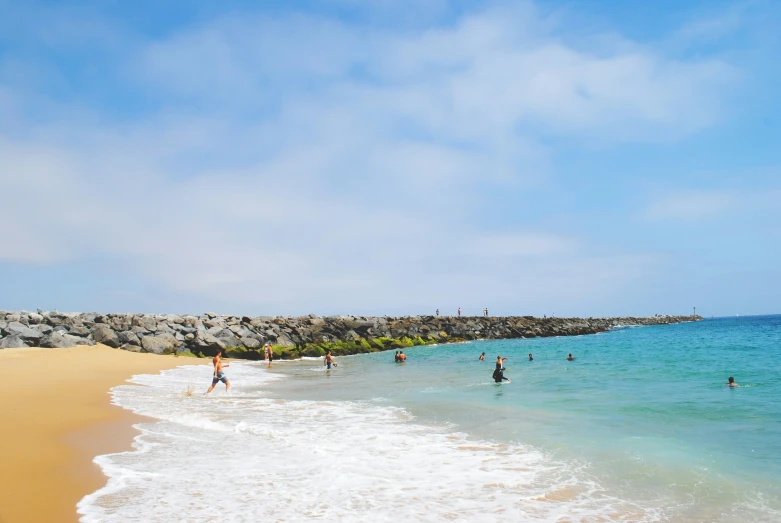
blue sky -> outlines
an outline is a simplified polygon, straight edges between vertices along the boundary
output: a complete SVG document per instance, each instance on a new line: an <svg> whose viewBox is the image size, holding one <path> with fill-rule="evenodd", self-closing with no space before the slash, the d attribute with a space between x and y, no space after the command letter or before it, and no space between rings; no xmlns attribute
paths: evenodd
<svg viewBox="0 0 781 523"><path fill-rule="evenodd" d="M348 0L309 2L21 2L0 0L0 191L5 231L0 246L0 309L30 309L265 314L406 314L482 310L497 314L614 315L699 312L716 315L781 313L781 127L780 4L770 1L563 1L511 2Z"/></svg>

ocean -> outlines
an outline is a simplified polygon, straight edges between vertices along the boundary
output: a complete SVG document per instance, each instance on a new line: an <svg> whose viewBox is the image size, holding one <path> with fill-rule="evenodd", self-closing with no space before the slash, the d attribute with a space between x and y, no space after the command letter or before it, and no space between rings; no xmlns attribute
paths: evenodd
<svg viewBox="0 0 781 523"><path fill-rule="evenodd" d="M140 424L134 450L95 458L109 478L107 486L83 498L78 507L82 522L435 521L460 522L528 521L559 522L781 522L781 315L714 319L674 325L624 328L589 336L488 341L410 348L406 364L394 364L393 351L337 358L338 367L327 372L319 359L284 362L232 362L226 371L234 390L227 396L222 385L209 397L203 395L211 380L211 367L185 366L157 375L141 375L112 391L114 403L160 421ZM497 354L507 358L505 375L513 382L497 386L491 378ZM727 377L733 376L741 387L726 387Z"/></svg>

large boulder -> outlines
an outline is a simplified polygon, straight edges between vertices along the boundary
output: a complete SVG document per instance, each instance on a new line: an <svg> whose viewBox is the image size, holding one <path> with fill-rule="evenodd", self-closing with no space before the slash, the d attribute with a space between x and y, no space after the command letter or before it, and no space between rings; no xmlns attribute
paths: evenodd
<svg viewBox="0 0 781 523"><path fill-rule="evenodd" d="M74 324L68 331L69 334L75 336L86 337L90 334L91 330L82 324Z"/></svg>
<svg viewBox="0 0 781 523"><path fill-rule="evenodd" d="M257 339L253 337L244 337L239 340L241 344L248 349L256 349L261 346L261 342Z"/></svg>
<svg viewBox="0 0 781 523"><path fill-rule="evenodd" d="M121 350L124 350L132 352L142 352L143 350L141 346L139 345L125 344L120 347Z"/></svg>
<svg viewBox="0 0 781 523"><path fill-rule="evenodd" d="M132 325L135 326L141 327L149 331L153 331L156 329L157 323L153 317L149 316L135 316L132 321Z"/></svg>
<svg viewBox="0 0 781 523"><path fill-rule="evenodd" d="M117 333L118 341L122 344L121 348L125 349L125 345L141 346L140 340L137 334L131 331L125 331Z"/></svg>
<svg viewBox="0 0 781 523"><path fill-rule="evenodd" d="M117 348L121 345L117 335L111 328L105 325L101 324L92 331L92 337L95 342L114 348Z"/></svg>
<svg viewBox="0 0 781 523"><path fill-rule="evenodd" d="M29 347L22 338L17 335L11 335L0 340L0 349L11 348L18 348Z"/></svg>
<svg viewBox="0 0 781 523"><path fill-rule="evenodd" d="M19 322L9 322L4 330L7 335L18 336L28 342L35 343L43 337L43 333L35 329L29 327Z"/></svg>
<svg viewBox="0 0 781 523"><path fill-rule="evenodd" d="M144 336L141 340L141 346L145 352L159 354L170 354L174 352L176 344L169 339L153 336Z"/></svg>
<svg viewBox="0 0 781 523"><path fill-rule="evenodd" d="M34 324L36 325L42 323L44 319L42 315L35 313L29 313L28 316L28 324L32 325Z"/></svg>
<svg viewBox="0 0 781 523"><path fill-rule="evenodd" d="M83 341L82 339L65 334L60 331L53 331L42 338L39 343L39 347L50 348L66 348L73 347L79 344L76 340Z"/></svg>

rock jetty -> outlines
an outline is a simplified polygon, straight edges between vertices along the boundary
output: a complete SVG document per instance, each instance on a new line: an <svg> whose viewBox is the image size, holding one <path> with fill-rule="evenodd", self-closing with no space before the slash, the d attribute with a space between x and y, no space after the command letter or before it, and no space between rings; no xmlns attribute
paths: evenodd
<svg viewBox="0 0 781 523"><path fill-rule="evenodd" d="M527 338L592 334L623 326L658 325L700 320L701 316L672 316L593 318L538 318L530 316L494 317L415 316L403 317L321 316L285 317L219 315L214 313L200 315L67 313L56 311L39 311L35 312L23 311L16 312L0 311L0 349L32 346L48 348L60 348L99 344L128 351L205 357L213 355L218 348L226 349L228 356L249 359L263 359L259 349L268 342L275 346L275 355L284 359L294 359L304 356L319 356L329 349L338 355L380 351L423 345L481 339Z"/></svg>

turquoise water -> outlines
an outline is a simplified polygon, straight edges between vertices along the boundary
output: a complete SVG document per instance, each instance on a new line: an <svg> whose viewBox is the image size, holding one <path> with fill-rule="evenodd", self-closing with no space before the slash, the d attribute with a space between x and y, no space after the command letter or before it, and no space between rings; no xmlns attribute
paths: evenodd
<svg viewBox="0 0 781 523"><path fill-rule="evenodd" d="M279 399L356 403L400 407L414 416L415 423L425 423L482 440L531 446L552 459L569 463L605 491L667 521L781 521L781 384L778 359L781 355L781 316L714 319L678 325L626 328L591 336L487 341L408 349L406 364L395 364L392 352L337 358L339 368L326 373L319 360L277 364L272 370L290 377L270 384L269 393ZM497 354L507 357L505 374L513 383L498 386L491 378ZM728 376L734 376L741 388L725 387ZM479 362L478 355L485 350L487 361ZM577 358L572 363L565 360L569 352Z"/></svg>

